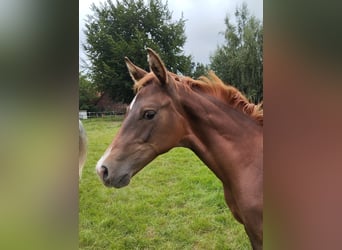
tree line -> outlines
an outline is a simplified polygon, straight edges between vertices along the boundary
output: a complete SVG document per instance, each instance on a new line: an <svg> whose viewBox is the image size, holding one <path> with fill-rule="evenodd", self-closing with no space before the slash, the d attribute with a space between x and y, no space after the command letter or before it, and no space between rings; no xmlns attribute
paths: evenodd
<svg viewBox="0 0 342 250"><path fill-rule="evenodd" d="M86 67L86 73L80 73L80 108L94 111L96 101L100 95L106 93L112 98L113 102L129 103L133 99L132 82L125 65L123 58L127 55L136 64L147 70L146 48L151 47L159 54L170 71L196 78L207 73L211 69L225 82L237 87L253 102L260 102L263 97L263 27L261 21L249 13L248 7L245 3L237 7L234 14L235 18L234 24L227 14L225 19L226 29L223 33L225 40L224 44L217 47L216 51L210 58L210 64L194 63L191 55L186 55L183 48L186 41L185 29L186 21L183 16L175 22L172 18L172 12L168 9L168 5L160 0L123 0L114 2L108 0L98 6L91 4L92 14L87 17L85 33L86 39L83 47L89 63Z"/></svg>

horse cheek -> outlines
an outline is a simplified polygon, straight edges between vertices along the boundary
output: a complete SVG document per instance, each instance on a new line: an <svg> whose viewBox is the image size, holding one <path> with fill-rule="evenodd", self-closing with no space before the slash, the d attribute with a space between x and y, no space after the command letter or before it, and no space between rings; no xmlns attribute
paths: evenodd
<svg viewBox="0 0 342 250"><path fill-rule="evenodd" d="M151 138L153 134L154 128L154 124L149 124L149 126L146 126L146 130L145 128L141 133L141 138L144 143L150 142Z"/></svg>

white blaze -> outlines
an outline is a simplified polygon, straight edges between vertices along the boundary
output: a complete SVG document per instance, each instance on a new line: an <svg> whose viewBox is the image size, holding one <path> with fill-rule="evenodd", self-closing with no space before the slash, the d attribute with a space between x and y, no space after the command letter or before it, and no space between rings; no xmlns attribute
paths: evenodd
<svg viewBox="0 0 342 250"><path fill-rule="evenodd" d="M131 111L135 103L137 96L137 94L132 101L129 108Z"/></svg>
<svg viewBox="0 0 342 250"><path fill-rule="evenodd" d="M100 171L101 167L103 164L103 163L105 160L109 155L112 149L111 145L105 152L98 162L97 161L96 170L99 171Z"/></svg>
<svg viewBox="0 0 342 250"><path fill-rule="evenodd" d="M103 164L103 163L109 155L112 149L112 146L110 146L105 152L98 162L97 162L96 166L96 170L99 171L100 171L101 167ZM137 94L132 101L129 107L129 110L133 110L132 109L135 103L137 96Z"/></svg>

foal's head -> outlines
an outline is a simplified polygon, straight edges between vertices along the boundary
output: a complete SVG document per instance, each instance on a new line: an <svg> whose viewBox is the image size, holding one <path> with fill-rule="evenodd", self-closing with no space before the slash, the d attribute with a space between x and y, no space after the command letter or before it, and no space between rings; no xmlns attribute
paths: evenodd
<svg viewBox="0 0 342 250"><path fill-rule="evenodd" d="M186 131L182 115L178 112L177 103L173 100L172 89L170 86L170 81L177 81L177 77L168 73L163 63L156 53L152 50L148 48L148 59L151 72L149 73L136 66L127 57L125 60L130 74L135 84L136 95L128 108L126 117L117 135L97 164L96 169L99 176L106 186L119 188L128 185L132 176L133 176L145 166L160 154L164 153L179 144Z"/></svg>

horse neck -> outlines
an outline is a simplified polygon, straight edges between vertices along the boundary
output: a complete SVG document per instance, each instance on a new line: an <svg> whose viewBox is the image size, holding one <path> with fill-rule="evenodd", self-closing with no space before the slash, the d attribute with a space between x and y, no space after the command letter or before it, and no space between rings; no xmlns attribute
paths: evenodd
<svg viewBox="0 0 342 250"><path fill-rule="evenodd" d="M199 93L190 94L186 93L180 97L183 114L187 123L187 134L183 139L180 146L186 147L192 150L216 175L223 183L228 182L227 178L233 178L235 169L234 166L238 164L240 166L251 164L249 161L252 157L246 157L245 152L249 152L253 154L258 154L256 144L262 144L262 127L258 125L255 121L238 111L212 97Z"/></svg>

